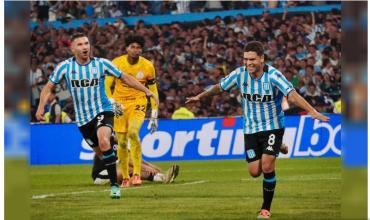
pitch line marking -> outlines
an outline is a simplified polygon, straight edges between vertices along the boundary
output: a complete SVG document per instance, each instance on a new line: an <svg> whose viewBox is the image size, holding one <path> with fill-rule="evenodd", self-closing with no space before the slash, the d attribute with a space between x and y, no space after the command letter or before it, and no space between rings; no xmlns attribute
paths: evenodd
<svg viewBox="0 0 370 220"><path fill-rule="evenodd" d="M78 191L80 192L76 192L60 193L45 194L41 195L34 195L33 194L32 199L43 199L49 197L53 197L63 195L75 195L89 193L93 193L98 191Z"/></svg>
<svg viewBox="0 0 370 220"><path fill-rule="evenodd" d="M245 168L235 169L213 169L195 170L188 170L180 171L183 173L194 173L211 172L227 172L244 171L248 171L246 166ZM320 167L312 168L299 168L283 167L279 167L275 170L320 170L324 169ZM337 167L325 167L325 169L331 170L336 169L341 170L341 167L339 166Z"/></svg>
<svg viewBox="0 0 370 220"><path fill-rule="evenodd" d="M318 177L312 178L314 177L293 177L291 178L279 178L278 181L306 181L323 180L340 180L343 178L339 177L328 177L322 178ZM260 179L256 178L252 178L254 179L249 178L247 179L241 179L241 181L257 181Z"/></svg>
<svg viewBox="0 0 370 220"><path fill-rule="evenodd" d="M38 195L34 195L33 194L32 199L44 199L50 197L54 197L66 195L75 195L91 193L96 193L110 191L109 189L104 189L106 190L99 191L95 191L91 190L87 191L69 192L61 193L55 193ZM167 185L170 186L178 186L189 185L200 184L208 182L208 180L199 180L201 181L186 182L186 183ZM122 191L149 188L154 187L152 186L142 186L138 187L131 187L129 188L121 189Z"/></svg>
<svg viewBox="0 0 370 220"><path fill-rule="evenodd" d="M202 184L203 183L210 182L207 180L199 180L201 181L190 182L178 184L170 185L173 186L188 185Z"/></svg>

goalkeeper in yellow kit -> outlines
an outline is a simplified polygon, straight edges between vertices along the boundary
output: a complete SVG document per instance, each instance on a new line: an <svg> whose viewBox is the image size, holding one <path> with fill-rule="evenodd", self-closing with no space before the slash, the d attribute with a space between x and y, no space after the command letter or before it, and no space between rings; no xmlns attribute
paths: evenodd
<svg viewBox="0 0 370 220"><path fill-rule="evenodd" d="M147 107L147 98L145 93L130 87L113 77L107 76L105 80L105 89L108 97L114 102L121 104L124 110L124 115L114 119L114 129L118 138L118 147L117 151L123 178L122 187L129 187L131 184L136 186L141 185L140 173L141 171L142 153L139 135L139 131L144 120ZM127 54L117 57L112 61L119 70L134 77L141 83L148 86L149 90L153 92L158 97L156 82L154 65L148 60L141 56L144 45L144 38L136 35L130 35L125 39L125 43ZM155 132L157 128L157 112L158 106L152 98L151 101L151 116L148 129L151 129L151 133ZM133 173L131 181L129 174L129 162L128 139L130 142L130 152L133 163Z"/></svg>

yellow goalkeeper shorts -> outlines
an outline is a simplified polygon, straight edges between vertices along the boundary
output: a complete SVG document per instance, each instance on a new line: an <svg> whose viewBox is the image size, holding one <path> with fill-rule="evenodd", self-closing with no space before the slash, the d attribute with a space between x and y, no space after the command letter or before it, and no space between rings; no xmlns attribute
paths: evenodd
<svg viewBox="0 0 370 220"><path fill-rule="evenodd" d="M124 112L123 116L117 118L116 116L114 119L114 128L115 132L120 132L124 133L128 131L129 124L132 123L137 123L142 124L145 118L146 111L147 105L147 101L146 97L138 98L133 97L131 98L132 97L128 98L115 99L115 101L123 105L123 108Z"/></svg>

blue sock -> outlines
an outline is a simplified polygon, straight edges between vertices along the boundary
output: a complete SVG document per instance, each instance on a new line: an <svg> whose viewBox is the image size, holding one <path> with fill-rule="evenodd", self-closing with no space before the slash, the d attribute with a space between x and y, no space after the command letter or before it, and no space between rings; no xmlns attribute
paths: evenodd
<svg viewBox="0 0 370 220"><path fill-rule="evenodd" d="M117 179L116 162L117 158L112 148L111 148L107 151L103 152L103 158L104 164L107 170L111 185L111 186L115 185L119 185L117 183Z"/></svg>
<svg viewBox="0 0 370 220"><path fill-rule="evenodd" d="M263 202L262 209L270 210L271 205L274 194L274 190L276 185L276 180L275 171L274 171L270 173L264 173L263 188L263 196L264 200Z"/></svg>

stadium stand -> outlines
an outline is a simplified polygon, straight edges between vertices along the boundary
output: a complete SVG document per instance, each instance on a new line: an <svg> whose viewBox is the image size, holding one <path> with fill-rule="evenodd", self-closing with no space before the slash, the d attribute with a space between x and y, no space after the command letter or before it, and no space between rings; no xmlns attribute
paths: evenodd
<svg viewBox="0 0 370 220"><path fill-rule="evenodd" d="M321 112L333 112L334 104L341 96L341 14L335 10L324 12L295 12L271 13L265 9L259 16L247 16L240 14L233 16L215 16L214 18L184 23L180 22L158 25L154 24L148 25L141 19L133 26L127 24L123 18L107 25L99 25L95 22L86 23L76 28L56 28L40 22L31 31L31 52L32 62L30 76L32 80L31 120L35 121L33 116L38 102L37 92L57 63L71 55L68 48L70 35L76 32L86 32L91 40L93 55L112 59L124 53L124 37L131 33L138 33L145 37L146 43L143 55L155 64L161 102L159 108L159 118L171 118L172 113L184 103L186 97L199 93L202 88L214 84L237 67L242 65L242 53L245 43L252 40L261 40L266 48L267 63L275 66L291 81L299 93ZM243 6L237 4L220 2L219 6L209 2L191 2L183 7L177 2L148 2L143 2L133 8L132 2L49 2L47 6L32 2L31 20L35 21L72 20L104 17L170 14L189 12L198 12L239 9ZM230 94L223 94L193 105L190 109L197 117L232 116L242 115L237 103L242 100L236 91ZM63 110L74 120L72 104L65 85L61 84L56 92ZM264 5L260 2L249 2L242 8L249 9L268 7L280 7L285 5ZM301 113L301 110L292 106L286 113L291 114ZM301 4L316 4L288 1L285 6L295 6ZM67 13L65 8L76 8Z"/></svg>
<svg viewBox="0 0 370 220"><path fill-rule="evenodd" d="M109 18L127 16L140 16L166 14L178 14L196 12L201 12L227 10L231 10L255 8L270 8L283 7L302 6L323 4L324 2L319 3L304 1L220 1L188 1L183 1L64 1L37 1L31 2L31 12L30 17L32 21L55 21L59 20L65 22L74 19L101 18Z"/></svg>

